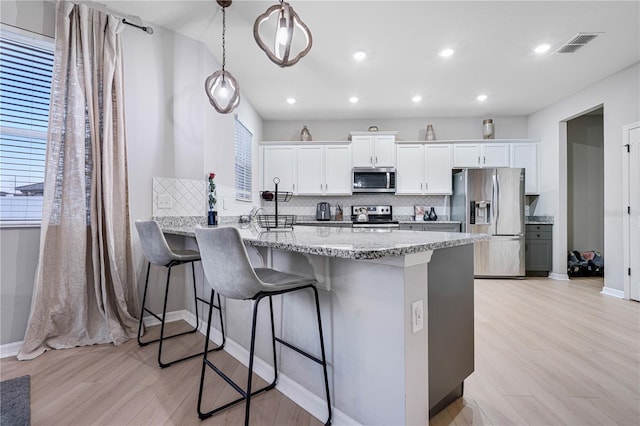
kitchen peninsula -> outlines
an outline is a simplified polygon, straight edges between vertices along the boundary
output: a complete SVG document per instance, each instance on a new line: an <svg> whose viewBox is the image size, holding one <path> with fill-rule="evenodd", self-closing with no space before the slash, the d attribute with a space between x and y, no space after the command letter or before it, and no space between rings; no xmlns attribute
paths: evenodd
<svg viewBox="0 0 640 426"><path fill-rule="evenodd" d="M462 382L473 370L473 243L488 237L474 234L324 227L295 227L294 231L265 232L250 226L239 228L254 264L262 263L274 268L308 276L315 276L319 283L321 307L336 424L427 424L430 412L439 409L462 391ZM276 329L290 340L317 353L312 300L307 294L290 294L280 300L288 309L281 310L276 299ZM318 370L304 358L290 351L282 351L279 358L284 377L279 383L291 380L304 389L297 388L304 396L302 401L289 393L291 398L320 419L324 418L322 399L324 394ZM246 348L246 328L249 312L237 310L230 300L225 305L225 329L230 340ZM162 224L165 234L192 237L194 225ZM259 342L258 356L269 363L268 338ZM195 244L194 238L187 238L186 243Z"/></svg>

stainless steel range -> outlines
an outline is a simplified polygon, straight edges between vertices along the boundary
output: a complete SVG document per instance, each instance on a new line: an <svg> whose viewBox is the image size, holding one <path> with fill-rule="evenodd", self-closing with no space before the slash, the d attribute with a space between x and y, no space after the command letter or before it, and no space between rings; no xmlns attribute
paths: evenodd
<svg viewBox="0 0 640 426"><path fill-rule="evenodd" d="M392 205L386 205L369 206L365 205L353 205L351 208L351 212L352 226L355 228L399 228L399 222L392 219Z"/></svg>

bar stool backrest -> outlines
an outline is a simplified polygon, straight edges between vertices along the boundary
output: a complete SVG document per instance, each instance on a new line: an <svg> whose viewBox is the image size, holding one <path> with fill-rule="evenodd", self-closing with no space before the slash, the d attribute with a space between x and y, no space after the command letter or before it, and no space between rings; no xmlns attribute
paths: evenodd
<svg viewBox="0 0 640 426"><path fill-rule="evenodd" d="M144 255L150 263L161 266L166 266L174 260L176 260L174 254L170 248L158 223L153 220L136 220L135 224L140 240Z"/></svg>
<svg viewBox="0 0 640 426"><path fill-rule="evenodd" d="M206 228L196 227L195 232L202 260L206 280L213 290L228 298L235 299L252 299L256 294L266 288L257 276L251 264L239 231L234 227L222 228Z"/></svg>

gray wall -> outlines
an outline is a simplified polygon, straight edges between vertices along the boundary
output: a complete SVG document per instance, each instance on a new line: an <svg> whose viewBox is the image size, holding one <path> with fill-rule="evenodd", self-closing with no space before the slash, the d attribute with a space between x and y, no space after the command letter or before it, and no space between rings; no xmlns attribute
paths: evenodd
<svg viewBox="0 0 640 426"><path fill-rule="evenodd" d="M568 221L567 245L569 250L576 250L580 251L595 250L602 252L604 248L604 166L603 115L585 115L567 122L567 147Z"/></svg>
<svg viewBox="0 0 640 426"><path fill-rule="evenodd" d="M300 131L303 125L307 125L314 141L336 141L347 140L350 131L367 131L369 126L374 125L382 131L398 131L397 139L408 141L425 140L425 132L427 124L432 124L438 140L482 139L482 120L489 117L435 118L426 118L388 119L354 120L308 120L304 121L290 120L265 120L264 125L264 141L295 141L300 140ZM492 117L495 124L496 139L527 138L527 117Z"/></svg>

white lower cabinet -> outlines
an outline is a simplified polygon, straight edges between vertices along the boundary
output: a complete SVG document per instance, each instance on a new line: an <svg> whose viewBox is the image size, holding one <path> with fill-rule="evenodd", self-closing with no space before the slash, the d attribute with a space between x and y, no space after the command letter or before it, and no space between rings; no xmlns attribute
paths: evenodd
<svg viewBox="0 0 640 426"><path fill-rule="evenodd" d="M351 195L351 145L305 145L297 147L297 162L298 176L297 195Z"/></svg>
<svg viewBox="0 0 640 426"><path fill-rule="evenodd" d="M396 194L414 195L433 194L451 194L452 145L446 144L398 144L396 150L397 171L396 180Z"/></svg>

